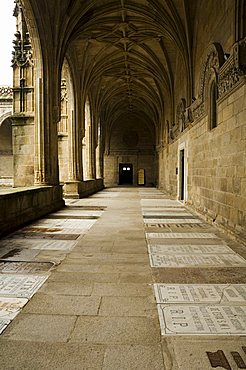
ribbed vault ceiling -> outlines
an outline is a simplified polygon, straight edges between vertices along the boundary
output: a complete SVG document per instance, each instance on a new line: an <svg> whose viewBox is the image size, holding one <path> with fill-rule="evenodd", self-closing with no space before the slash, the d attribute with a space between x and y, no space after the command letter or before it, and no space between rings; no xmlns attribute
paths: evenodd
<svg viewBox="0 0 246 370"><path fill-rule="evenodd" d="M69 57L79 72L82 92L91 98L95 110L110 126L124 115L133 113L145 120L158 126L160 120L163 119L166 106L173 104L173 82L177 56L181 59L189 80L189 42L187 26L188 2L183 0L89 0L55 1L47 0L46 5L51 19L55 18L53 33L65 56ZM40 2L35 2L40 8Z"/></svg>

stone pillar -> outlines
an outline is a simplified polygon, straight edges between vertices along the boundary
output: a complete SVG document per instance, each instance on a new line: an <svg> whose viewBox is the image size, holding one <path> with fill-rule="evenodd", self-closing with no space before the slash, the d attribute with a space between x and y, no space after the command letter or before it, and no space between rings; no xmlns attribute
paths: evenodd
<svg viewBox="0 0 246 370"><path fill-rule="evenodd" d="M15 34L13 57L12 61L13 71L13 114L12 118L13 130L13 156L14 176L13 183L15 187L24 186L32 186L34 183L34 105L33 68L32 49L26 24L23 14L22 8L19 2L17 0L14 14L17 20L17 30Z"/></svg>

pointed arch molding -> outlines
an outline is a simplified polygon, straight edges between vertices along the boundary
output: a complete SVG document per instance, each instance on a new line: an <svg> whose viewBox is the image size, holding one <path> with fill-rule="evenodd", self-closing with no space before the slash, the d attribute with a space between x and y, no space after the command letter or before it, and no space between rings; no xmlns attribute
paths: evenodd
<svg viewBox="0 0 246 370"><path fill-rule="evenodd" d="M207 98L206 93L208 85L212 75L213 75L217 83L218 83L220 69L225 61L224 54L222 47L219 43L214 43L209 46L204 55L203 60L202 66L200 74L200 81L199 96L191 106L192 114L194 120L195 120L203 116L206 112L206 102Z"/></svg>
<svg viewBox="0 0 246 370"><path fill-rule="evenodd" d="M213 74L218 86L218 99L223 99L236 87L242 83L245 83L246 67L246 37L233 45L232 51L231 55L225 54L221 45L217 43L211 44L207 50L204 57L200 77L200 83L199 96L192 104L190 108L192 113L193 120L199 119L207 113L207 95L206 93L208 85L212 75Z"/></svg>

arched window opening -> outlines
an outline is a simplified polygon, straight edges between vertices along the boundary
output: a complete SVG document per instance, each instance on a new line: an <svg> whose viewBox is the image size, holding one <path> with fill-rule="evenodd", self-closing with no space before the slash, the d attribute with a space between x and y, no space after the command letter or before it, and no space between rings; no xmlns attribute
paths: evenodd
<svg viewBox="0 0 246 370"><path fill-rule="evenodd" d="M218 91L217 84L215 80L213 80L210 85L209 95L210 93L209 100L209 126L211 130L217 127L217 105Z"/></svg>
<svg viewBox="0 0 246 370"><path fill-rule="evenodd" d="M87 98L85 105L85 130L84 137L82 141L83 159L83 178L84 180L88 180L92 179L92 168L91 147L91 113L89 100Z"/></svg>
<svg viewBox="0 0 246 370"><path fill-rule="evenodd" d="M0 164L0 186L3 187L9 187L13 186L13 160L12 137L12 123L9 117L8 119L5 119L0 127L0 159L1 157Z"/></svg>
<svg viewBox="0 0 246 370"><path fill-rule="evenodd" d="M98 129L97 145L96 150L96 177L97 179L102 178L102 171L101 154L101 129L100 124L99 122Z"/></svg>

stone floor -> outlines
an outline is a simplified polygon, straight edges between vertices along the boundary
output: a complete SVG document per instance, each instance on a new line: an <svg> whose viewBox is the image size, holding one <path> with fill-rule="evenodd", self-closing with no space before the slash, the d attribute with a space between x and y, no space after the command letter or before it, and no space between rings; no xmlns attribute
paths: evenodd
<svg viewBox="0 0 246 370"><path fill-rule="evenodd" d="M246 248L225 236L175 200L170 199L154 188L134 188L120 187L105 190L86 199L68 200L66 208L26 227L0 241L0 354L0 369L8 370L75 369L129 370L134 369L145 370L171 370L246 369L246 260Z"/></svg>

